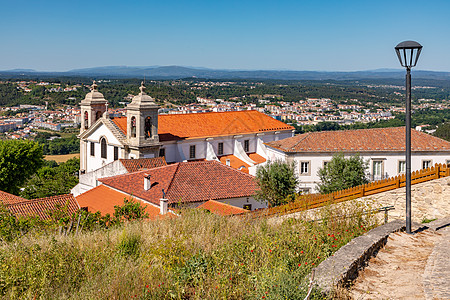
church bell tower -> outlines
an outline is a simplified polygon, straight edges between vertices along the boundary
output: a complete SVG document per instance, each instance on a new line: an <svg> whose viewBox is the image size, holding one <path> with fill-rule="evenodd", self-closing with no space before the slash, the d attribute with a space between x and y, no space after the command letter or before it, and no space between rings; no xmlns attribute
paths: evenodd
<svg viewBox="0 0 450 300"><path fill-rule="evenodd" d="M86 130L100 118L101 118L103 114L107 108L107 101L104 97L102 93L98 92L97 87L98 87L95 81L94 81L91 87L91 91L86 95L84 100L82 100L80 104L81 108L81 123L80 134Z"/></svg>
<svg viewBox="0 0 450 300"><path fill-rule="evenodd" d="M131 156L138 158L149 157L158 157L160 146L158 132L158 112L159 106L154 101L154 99L145 93L145 86L141 82L140 93L133 98L131 103L127 105L127 138Z"/></svg>

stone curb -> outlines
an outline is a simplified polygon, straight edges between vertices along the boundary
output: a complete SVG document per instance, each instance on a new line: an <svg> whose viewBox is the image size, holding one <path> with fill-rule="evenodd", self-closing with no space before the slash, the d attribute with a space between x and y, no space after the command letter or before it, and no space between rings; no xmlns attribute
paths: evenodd
<svg viewBox="0 0 450 300"><path fill-rule="evenodd" d="M336 286L344 286L355 279L358 275L359 270L365 267L369 259L373 256L385 245L390 234L396 232L405 230L405 220L396 220L380 226L371 230L365 234L354 239L339 249L334 255L329 257L318 266L315 270L315 275L314 284L325 294L330 294Z"/></svg>

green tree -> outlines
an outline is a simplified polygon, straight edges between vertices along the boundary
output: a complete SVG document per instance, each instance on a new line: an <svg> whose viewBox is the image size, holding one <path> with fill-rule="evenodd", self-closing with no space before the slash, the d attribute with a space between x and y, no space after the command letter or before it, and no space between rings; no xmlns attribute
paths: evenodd
<svg viewBox="0 0 450 300"><path fill-rule="evenodd" d="M450 123L445 123L438 126L438 127L434 133L434 136L438 137L445 140L450 141Z"/></svg>
<svg viewBox="0 0 450 300"><path fill-rule="evenodd" d="M368 167L367 163L357 154L348 158L345 158L343 153L336 153L333 157L324 167L319 169L318 176L320 177L321 183L318 184L319 192L324 194L368 183L368 179L366 177L366 171Z"/></svg>
<svg viewBox="0 0 450 300"><path fill-rule="evenodd" d="M270 206L276 206L284 204L288 196L294 194L298 182L295 173L295 162L289 163L279 160L269 161L264 165L257 168L256 175L257 181L260 189L256 193L255 197L260 201L268 201Z"/></svg>
<svg viewBox="0 0 450 300"><path fill-rule="evenodd" d="M19 193L19 188L25 183L27 179L39 169L43 163L42 147L37 143L32 141L12 140L6 140L4 141L0 141L0 190L15 194Z"/></svg>
<svg viewBox="0 0 450 300"><path fill-rule="evenodd" d="M140 201L135 201L132 197L128 198L130 199L124 198L124 204L121 206L116 205L114 208L115 209L114 216L115 221L119 223L124 219L129 221L133 220L137 220L147 218L149 217L148 213L145 211L146 207L141 205Z"/></svg>
<svg viewBox="0 0 450 300"><path fill-rule="evenodd" d="M79 158L72 158L65 162L58 165L53 161L45 162L45 165L29 178L20 194L19 195L28 199L39 198L57 195L70 193L70 191L78 182L77 173L79 169Z"/></svg>

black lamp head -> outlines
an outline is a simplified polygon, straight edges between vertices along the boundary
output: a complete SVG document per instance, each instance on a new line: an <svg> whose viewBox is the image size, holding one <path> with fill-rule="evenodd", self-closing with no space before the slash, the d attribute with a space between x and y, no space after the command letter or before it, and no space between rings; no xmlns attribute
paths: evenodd
<svg viewBox="0 0 450 300"><path fill-rule="evenodd" d="M418 42L412 41L406 41L399 43L395 48L397 55L402 66L408 68L415 67L422 49L422 44L421 46Z"/></svg>

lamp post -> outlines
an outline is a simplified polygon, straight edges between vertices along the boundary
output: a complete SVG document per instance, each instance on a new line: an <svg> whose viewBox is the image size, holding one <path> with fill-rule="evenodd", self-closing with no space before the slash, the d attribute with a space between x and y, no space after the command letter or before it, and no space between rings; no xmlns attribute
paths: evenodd
<svg viewBox="0 0 450 300"><path fill-rule="evenodd" d="M405 114L406 132L406 203L406 232L411 235L411 68L415 67L422 49L422 45L414 41L405 41L398 44L395 48L397 55L401 65L406 68L406 110Z"/></svg>

